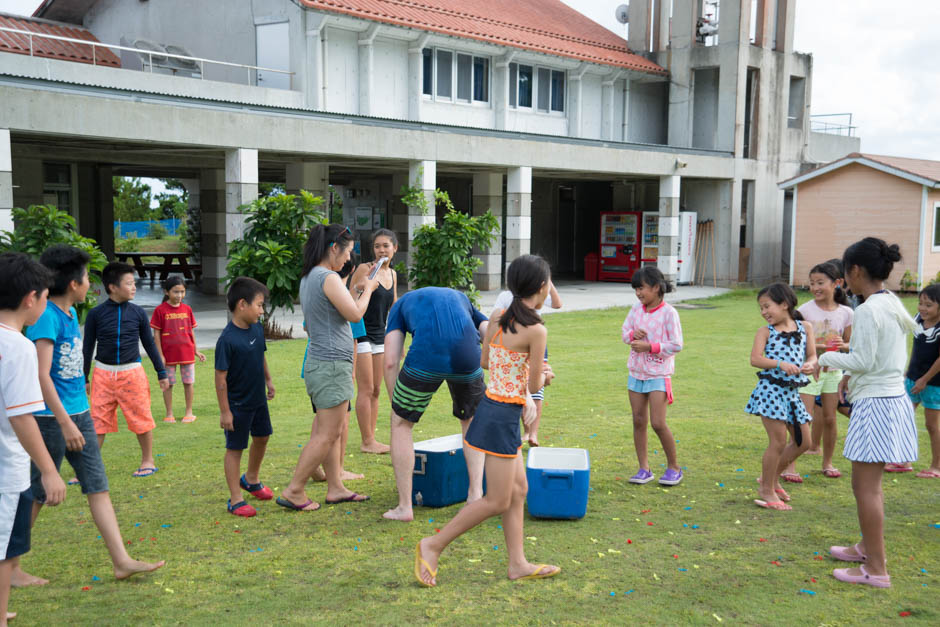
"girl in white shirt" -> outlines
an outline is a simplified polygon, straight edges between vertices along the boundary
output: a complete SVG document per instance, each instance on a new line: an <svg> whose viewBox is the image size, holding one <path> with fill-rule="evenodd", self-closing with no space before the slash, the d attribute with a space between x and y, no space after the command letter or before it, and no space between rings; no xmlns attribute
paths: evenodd
<svg viewBox="0 0 940 627"><path fill-rule="evenodd" d="M890 587L890 578L886 570L882 476L885 463L900 463L917 459L917 436L913 408L904 388L904 372L906 361L907 335L915 330L914 322L898 298L884 288L884 283L901 257L898 245L889 246L881 239L868 237L846 248L843 260L848 287L866 301L855 310L849 353L825 352L819 358L819 367L842 368L846 373L840 385L840 396L847 392L853 408L842 454L852 462L852 485L857 504L862 541L852 546L834 546L829 549L832 556L843 561L861 562L858 568L834 569L833 576L840 581L865 584L882 588Z"/></svg>

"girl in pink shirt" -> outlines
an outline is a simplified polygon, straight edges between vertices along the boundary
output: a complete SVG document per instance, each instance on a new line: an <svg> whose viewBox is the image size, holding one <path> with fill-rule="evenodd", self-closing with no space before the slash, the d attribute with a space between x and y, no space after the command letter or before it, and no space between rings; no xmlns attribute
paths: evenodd
<svg viewBox="0 0 940 627"><path fill-rule="evenodd" d="M682 350L682 333L678 312L664 300L664 294L672 289L658 268L649 266L640 269L633 275L632 282L638 302L631 309L622 327L622 341L630 346L628 389L633 418L634 442L640 469L629 481L636 484L644 484L655 478L649 467L647 444L647 422L651 423L660 441L667 460L667 470L659 480L661 485L675 485L681 482L683 475L677 461L675 440L666 423L666 407L673 402L671 379L674 369L674 355Z"/></svg>

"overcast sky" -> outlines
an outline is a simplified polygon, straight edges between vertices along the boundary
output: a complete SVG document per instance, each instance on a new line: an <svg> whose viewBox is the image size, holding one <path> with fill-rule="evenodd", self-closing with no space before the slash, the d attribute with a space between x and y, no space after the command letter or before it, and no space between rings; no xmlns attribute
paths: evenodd
<svg viewBox="0 0 940 627"><path fill-rule="evenodd" d="M796 11L795 49L813 54L813 87L811 105L813 114L851 112L864 150L872 153L940 160L940 36L936 33L940 22L940 0L799 0ZM625 30L614 18L615 8L625 0L561 0L622 36ZM0 0L0 12L30 14L40 2L36 0Z"/></svg>

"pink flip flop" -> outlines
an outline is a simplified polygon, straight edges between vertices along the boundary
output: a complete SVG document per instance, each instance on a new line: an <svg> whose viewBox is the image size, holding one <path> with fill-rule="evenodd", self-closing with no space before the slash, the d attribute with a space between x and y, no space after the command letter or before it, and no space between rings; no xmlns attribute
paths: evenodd
<svg viewBox="0 0 940 627"><path fill-rule="evenodd" d="M797 473L786 473L781 475L781 477L784 481L792 483L796 483L800 484L804 482L802 476Z"/></svg>
<svg viewBox="0 0 940 627"><path fill-rule="evenodd" d="M930 469L926 469L917 473L916 478L940 478L940 472L937 472Z"/></svg>
<svg viewBox="0 0 940 627"><path fill-rule="evenodd" d="M883 575L881 576L868 574L863 564L859 567L861 575L853 575L849 573L849 569L833 569L833 576L838 580L843 582L852 583L864 584L880 588L891 588L890 575Z"/></svg>
<svg viewBox="0 0 940 627"><path fill-rule="evenodd" d="M792 510L792 506L791 506L786 503L782 502L769 502L755 498L754 503L762 508L775 510L780 511L788 511Z"/></svg>
<svg viewBox="0 0 940 627"><path fill-rule="evenodd" d="M886 463L884 469L887 472L897 472L895 473L911 472L914 470L913 467L908 467L903 464L890 463Z"/></svg>
<svg viewBox="0 0 940 627"><path fill-rule="evenodd" d="M863 562L867 560L867 556L862 553L859 547L859 543L851 547L841 546L831 546L829 551L831 556L837 560L849 562ZM854 554L848 553L849 549L854 550Z"/></svg>

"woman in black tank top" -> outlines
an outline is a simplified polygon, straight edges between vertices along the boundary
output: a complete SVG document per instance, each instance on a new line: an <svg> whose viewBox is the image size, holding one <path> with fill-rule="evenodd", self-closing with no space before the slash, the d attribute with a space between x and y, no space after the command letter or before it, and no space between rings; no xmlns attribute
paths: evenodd
<svg viewBox="0 0 940 627"><path fill-rule="evenodd" d="M397 299L397 274L389 265L399 247L395 233L387 229L380 229L373 232L372 247L374 261L385 258L390 261L384 264L377 274L378 285L372 296L369 306L363 317L367 335L358 341L355 375L357 386L356 412L362 440L361 452L381 454L389 451L389 446L375 440L379 397L381 392L384 369L384 343L386 323L390 308ZM369 271L369 264L362 264L353 276L351 284L356 285L366 277Z"/></svg>

